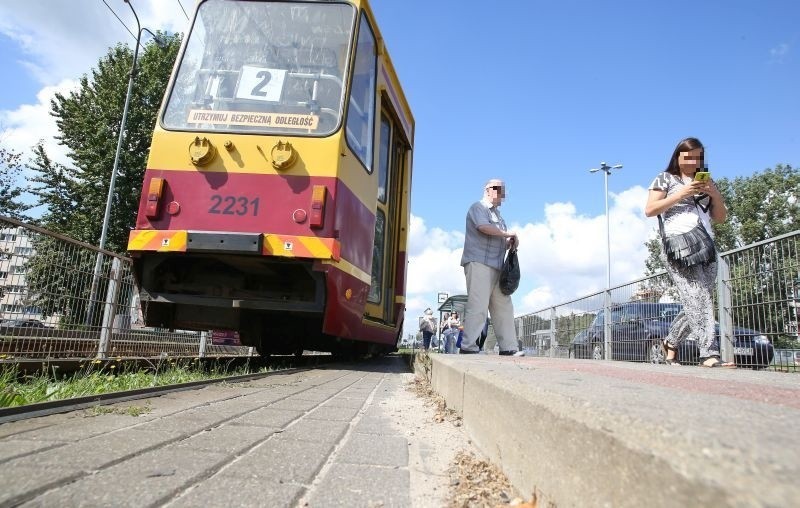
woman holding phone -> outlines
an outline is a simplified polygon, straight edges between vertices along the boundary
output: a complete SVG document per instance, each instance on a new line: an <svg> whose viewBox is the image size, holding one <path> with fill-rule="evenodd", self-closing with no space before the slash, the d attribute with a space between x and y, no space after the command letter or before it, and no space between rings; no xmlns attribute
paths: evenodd
<svg viewBox="0 0 800 508"><path fill-rule="evenodd" d="M690 338L696 339L700 351L700 365L704 367L730 367L735 365L721 362L718 346L714 344L715 326L712 295L715 283L717 267L711 223L723 223L727 216L727 210L722 196L708 173L704 169L704 147L697 138L686 138L677 144L665 171L656 176L650 186L645 212L648 217L659 216L660 227L663 243L661 258L678 291L683 308L673 321L668 335L664 342L666 364L679 365L676 355L679 343Z"/></svg>

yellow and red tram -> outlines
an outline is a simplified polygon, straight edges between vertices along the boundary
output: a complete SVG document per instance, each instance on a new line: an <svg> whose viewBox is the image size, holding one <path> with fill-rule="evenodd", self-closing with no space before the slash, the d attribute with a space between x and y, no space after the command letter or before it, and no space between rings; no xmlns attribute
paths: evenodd
<svg viewBox="0 0 800 508"><path fill-rule="evenodd" d="M184 41L153 136L136 223L128 241L147 325L173 328L239 330L242 341L265 354L311 350L354 353L392 351L396 346L404 318L407 240L414 131L413 117L369 6L365 0L324 1L203 0L198 2L191 28Z"/></svg>

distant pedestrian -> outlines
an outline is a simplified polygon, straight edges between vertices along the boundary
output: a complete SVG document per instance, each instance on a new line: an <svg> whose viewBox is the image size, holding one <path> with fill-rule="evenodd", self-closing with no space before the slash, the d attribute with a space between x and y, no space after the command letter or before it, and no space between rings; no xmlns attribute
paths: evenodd
<svg viewBox="0 0 800 508"><path fill-rule="evenodd" d="M423 349L427 351L430 347L432 337L436 330L436 324L435 319L433 316L433 311L428 307L424 312L423 317L420 323L420 330L423 336Z"/></svg>
<svg viewBox="0 0 800 508"><path fill-rule="evenodd" d="M451 312L444 324L443 330L445 349L445 353L456 353L456 347L457 339L461 325L461 321L457 312Z"/></svg>
<svg viewBox="0 0 800 508"><path fill-rule="evenodd" d="M712 296L717 272L716 251L711 224L724 222L728 214L723 198L710 176L704 169L704 147L697 138L686 138L678 143L665 171L659 174L651 184L645 211L647 217L659 216L660 232L662 239L661 259L674 283L683 305L682 310L675 318L664 343L666 363L670 365L679 365L676 355L680 343L688 339L695 339L700 351L700 365L704 367L734 366L722 362L718 348L714 340L716 335Z"/></svg>
<svg viewBox="0 0 800 508"><path fill-rule="evenodd" d="M508 232L506 224L498 210L506 194L506 188L503 180L491 179L485 185L482 199L471 206L467 214L466 221L465 241L461 263L465 271L468 299L465 312L464 331L460 352L464 354L474 354L479 352L478 340L490 312L499 345L501 355L525 355L518 352L512 299L500 290L499 281L506 251L510 248L516 249L518 245L517 234Z"/></svg>

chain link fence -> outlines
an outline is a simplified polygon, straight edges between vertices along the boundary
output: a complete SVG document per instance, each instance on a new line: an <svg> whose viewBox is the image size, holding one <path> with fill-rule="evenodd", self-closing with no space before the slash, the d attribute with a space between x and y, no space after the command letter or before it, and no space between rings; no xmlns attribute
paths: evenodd
<svg viewBox="0 0 800 508"><path fill-rule="evenodd" d="M254 354L252 348L237 345L233 332L172 331L144 326L129 258L0 215L0 360L71 358L238 356ZM793 371L800 369L800 342L797 335L800 318L800 260L798 256L798 231L721 254L715 299L717 335L723 359L748 367ZM663 272L515 318L519 341L527 355L622 360L661 363L664 353L660 343L681 307L669 277ZM685 341L679 352L680 363L697 363L699 351L694 341Z"/></svg>
<svg viewBox="0 0 800 508"><path fill-rule="evenodd" d="M715 311L717 322L717 339L723 360L734 361L741 367L766 368L783 371L797 371L800 366L800 342L798 338L798 323L800 319L800 260L798 256L799 230L791 233L723 253L720 258L715 296ZM606 359L661 363L664 359L662 341L668 332L670 323L682 308L675 290L667 274L663 272L518 317L516 323L520 346L528 355L596 359ZM679 347L678 356L681 363L696 364L700 355L696 342L688 339Z"/></svg>
<svg viewBox="0 0 800 508"><path fill-rule="evenodd" d="M232 333L222 333L170 330L145 327L133 278L131 259L0 215L0 359L10 361L64 358L124 358L230 356L253 355L252 348L224 343L237 343Z"/></svg>

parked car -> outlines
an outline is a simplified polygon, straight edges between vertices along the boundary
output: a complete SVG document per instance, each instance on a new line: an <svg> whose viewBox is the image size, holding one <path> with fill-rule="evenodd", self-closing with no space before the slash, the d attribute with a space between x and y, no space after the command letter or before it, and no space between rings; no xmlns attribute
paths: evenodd
<svg viewBox="0 0 800 508"><path fill-rule="evenodd" d="M18 319L14 320L3 320L0 324L0 328L43 328L47 327L40 321L35 319Z"/></svg>
<svg viewBox="0 0 800 508"><path fill-rule="evenodd" d="M664 356L662 341L667 335L672 322L682 309L682 305L678 303L661 303L632 302L615 305L611 308L611 348L612 358L616 360L647 361L654 363L664 363ZM760 332L750 329L734 327L733 332L734 360L737 365L743 366L766 367L771 362L774 355L774 349L768 338ZM601 310L587 329L577 334L570 344L570 357L602 359L604 355L605 319L604 311ZM699 349L695 340L686 340L679 346L678 357L679 362L688 364L699 363ZM716 325L717 342L719 337L719 325Z"/></svg>

